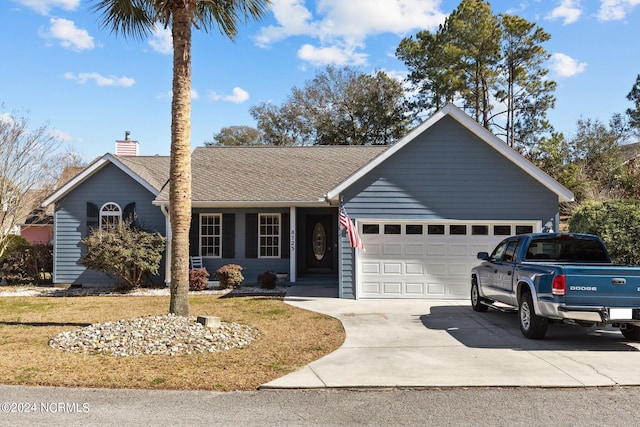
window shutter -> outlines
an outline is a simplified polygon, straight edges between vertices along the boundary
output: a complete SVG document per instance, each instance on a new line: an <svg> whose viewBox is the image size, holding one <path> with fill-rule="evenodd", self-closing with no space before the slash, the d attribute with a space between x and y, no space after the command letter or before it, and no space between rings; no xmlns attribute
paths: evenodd
<svg viewBox="0 0 640 427"><path fill-rule="evenodd" d="M281 215L281 258L290 258L290 215L287 213Z"/></svg>
<svg viewBox="0 0 640 427"><path fill-rule="evenodd" d="M131 202L125 206L123 214L123 221L132 221L136 219L136 204L135 202Z"/></svg>
<svg viewBox="0 0 640 427"><path fill-rule="evenodd" d="M245 216L245 258L258 258L258 217L257 213L247 213Z"/></svg>
<svg viewBox="0 0 640 427"><path fill-rule="evenodd" d="M235 258L235 214L222 214L222 224L223 228L222 233L222 258Z"/></svg>
<svg viewBox="0 0 640 427"><path fill-rule="evenodd" d="M86 207L86 218L87 234L89 234L93 229L97 229L99 226L99 211L98 206L92 203L87 202Z"/></svg>
<svg viewBox="0 0 640 427"><path fill-rule="evenodd" d="M190 229L189 234L189 256L200 256L199 249L200 247L199 242L200 230L199 213L192 213Z"/></svg>

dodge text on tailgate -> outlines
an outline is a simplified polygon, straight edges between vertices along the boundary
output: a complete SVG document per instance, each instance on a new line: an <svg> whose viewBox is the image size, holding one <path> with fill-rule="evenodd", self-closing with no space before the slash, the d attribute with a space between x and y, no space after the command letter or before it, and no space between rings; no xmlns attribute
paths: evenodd
<svg viewBox="0 0 640 427"><path fill-rule="evenodd" d="M640 267L613 265L603 242L597 237L592 235L563 233L542 233L512 236L502 241L491 254L480 252L477 257L483 262L471 271L471 301L474 311L483 312L490 307L501 309L513 307L518 310L521 331L526 338L539 339L544 337L550 322L569 322L585 326L609 324L619 328L628 340L640 341Z"/></svg>

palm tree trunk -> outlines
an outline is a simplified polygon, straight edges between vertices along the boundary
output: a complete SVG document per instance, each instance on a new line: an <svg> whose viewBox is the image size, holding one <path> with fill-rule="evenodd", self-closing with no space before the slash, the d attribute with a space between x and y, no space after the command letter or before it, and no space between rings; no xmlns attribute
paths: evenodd
<svg viewBox="0 0 640 427"><path fill-rule="evenodd" d="M189 302L188 298L189 286L189 233L191 217L191 114L191 24L188 12L183 6L173 11L172 21L173 55L173 65L172 102L170 192L170 220L173 239L171 247L171 282L170 313L185 316L189 316Z"/></svg>

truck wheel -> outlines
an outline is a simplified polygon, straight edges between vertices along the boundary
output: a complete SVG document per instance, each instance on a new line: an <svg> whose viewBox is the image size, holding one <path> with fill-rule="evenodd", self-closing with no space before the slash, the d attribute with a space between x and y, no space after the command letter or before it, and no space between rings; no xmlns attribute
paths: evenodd
<svg viewBox="0 0 640 427"><path fill-rule="evenodd" d="M522 333L526 338L533 339L542 339L546 333L548 325L548 319L538 316L535 312L532 296L529 292L524 292L520 301L518 313L519 313L520 327Z"/></svg>
<svg viewBox="0 0 640 427"><path fill-rule="evenodd" d="M488 310L488 306L482 303L483 299L484 298L480 297L477 280L476 277L473 277L471 287L471 304L474 311L479 312L485 312Z"/></svg>
<svg viewBox="0 0 640 427"><path fill-rule="evenodd" d="M625 338L631 341L640 341L640 327L630 324L626 324L624 329L621 328L621 331Z"/></svg>

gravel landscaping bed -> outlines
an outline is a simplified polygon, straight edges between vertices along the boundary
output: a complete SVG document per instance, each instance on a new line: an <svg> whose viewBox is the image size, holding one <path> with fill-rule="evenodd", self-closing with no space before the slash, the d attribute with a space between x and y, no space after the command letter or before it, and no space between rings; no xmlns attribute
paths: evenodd
<svg viewBox="0 0 640 427"><path fill-rule="evenodd" d="M185 317L168 314L157 316L150 316L91 325L86 327L61 333L50 340L49 345L56 349L86 354L103 354L126 357L131 356L154 355L174 356L221 351L246 346L258 337L258 331L248 326L235 323L222 322L216 328L209 328L197 322L195 317Z"/></svg>

